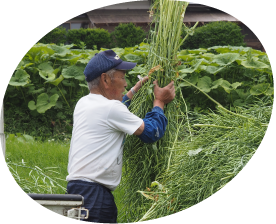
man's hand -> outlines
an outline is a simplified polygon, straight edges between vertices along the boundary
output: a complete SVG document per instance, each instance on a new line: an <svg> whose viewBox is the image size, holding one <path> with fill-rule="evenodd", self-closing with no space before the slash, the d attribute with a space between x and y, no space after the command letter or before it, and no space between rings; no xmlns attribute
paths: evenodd
<svg viewBox="0 0 276 224"><path fill-rule="evenodd" d="M139 80L135 85L133 88L136 93L137 91L138 93L139 89L143 86L141 85L148 81L149 77L147 76L146 76L141 79L143 80Z"/></svg>
<svg viewBox="0 0 276 224"><path fill-rule="evenodd" d="M153 83L154 85L155 83L154 90L155 99L153 103L154 106L158 106L162 109L164 109L164 105L168 104L170 102L174 99L175 95L175 93L174 82L172 81L166 86L162 88L161 89L158 85L158 83L156 79Z"/></svg>

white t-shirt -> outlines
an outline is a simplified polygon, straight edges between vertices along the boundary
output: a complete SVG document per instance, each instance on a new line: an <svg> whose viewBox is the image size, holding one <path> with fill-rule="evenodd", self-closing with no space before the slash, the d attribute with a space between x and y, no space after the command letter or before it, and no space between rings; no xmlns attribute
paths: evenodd
<svg viewBox="0 0 276 224"><path fill-rule="evenodd" d="M66 178L67 181L76 180L83 180L96 182L105 186L111 190L115 190L115 189L121 181L123 148L126 134L132 135L141 125L143 120L130 112L126 106L121 102L117 100L109 100L102 95L90 94L89 95L82 97L78 102L75 108L73 118L73 129L69 155L68 172L69 174Z"/></svg>

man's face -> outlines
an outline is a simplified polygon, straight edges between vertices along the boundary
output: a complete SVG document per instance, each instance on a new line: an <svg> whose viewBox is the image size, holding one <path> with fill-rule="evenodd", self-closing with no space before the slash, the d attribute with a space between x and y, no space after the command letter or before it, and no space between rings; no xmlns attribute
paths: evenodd
<svg viewBox="0 0 276 224"><path fill-rule="evenodd" d="M127 83L125 77L125 71L122 71L118 70L114 73L113 78L111 85L111 94L112 99L113 99L117 100L122 101L123 95L123 91L124 93L126 86L127 88Z"/></svg>

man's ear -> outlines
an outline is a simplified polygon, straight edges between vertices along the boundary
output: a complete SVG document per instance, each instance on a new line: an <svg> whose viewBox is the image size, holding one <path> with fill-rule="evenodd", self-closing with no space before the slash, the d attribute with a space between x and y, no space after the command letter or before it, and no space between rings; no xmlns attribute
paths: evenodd
<svg viewBox="0 0 276 224"><path fill-rule="evenodd" d="M111 80L109 76L105 73L102 73L101 76L100 80L101 78L101 82L104 87L104 88L108 88L111 82Z"/></svg>

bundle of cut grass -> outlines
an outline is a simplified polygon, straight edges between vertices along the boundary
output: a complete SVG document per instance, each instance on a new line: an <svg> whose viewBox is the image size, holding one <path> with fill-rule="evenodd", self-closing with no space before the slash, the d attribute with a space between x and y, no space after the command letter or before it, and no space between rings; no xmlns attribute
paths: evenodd
<svg viewBox="0 0 276 224"><path fill-rule="evenodd" d="M179 141L174 149L176 155L172 158L170 169L163 173L157 180L144 190L139 192L147 199L149 204L145 203L143 208L149 208L139 221L141 221L163 217L188 208L204 200L222 188L239 173L251 158L259 146L265 134L270 118L272 110L272 102L263 102L261 101L246 108L240 108L239 114L251 118L247 119L229 113L224 110L220 109L215 113L213 112L207 115L199 114L194 114L190 116L197 119L190 120L193 124L193 141L189 141L189 137L184 137L183 141Z"/></svg>
<svg viewBox="0 0 276 224"><path fill-rule="evenodd" d="M122 186L125 191L125 195L123 202L129 213L120 214L124 216L123 220L128 222L140 219L146 210L143 206L144 199L137 194L138 190L143 189L148 186L161 175L170 168L170 162L173 156L173 150L180 137L179 133L187 132L186 128L183 124L185 116L180 108L184 101L179 87L176 91L176 98L164 108L164 113L168 120L168 125L164 136L157 142L153 144L145 144L136 137L128 136L125 145L124 156L125 164L124 162L125 170ZM159 0L154 3L149 14L154 17L155 29L151 32L148 59L146 66L150 79L147 83L143 85L139 92L135 95L129 108L131 112L142 118L152 109L154 96L153 93L153 86L152 82L157 79L160 87L167 86L173 79L176 87L178 83L178 74L176 69L179 64L177 57L177 52L185 39L180 38L185 11L188 5L187 2L164 0ZM193 27L189 33L196 27Z"/></svg>

